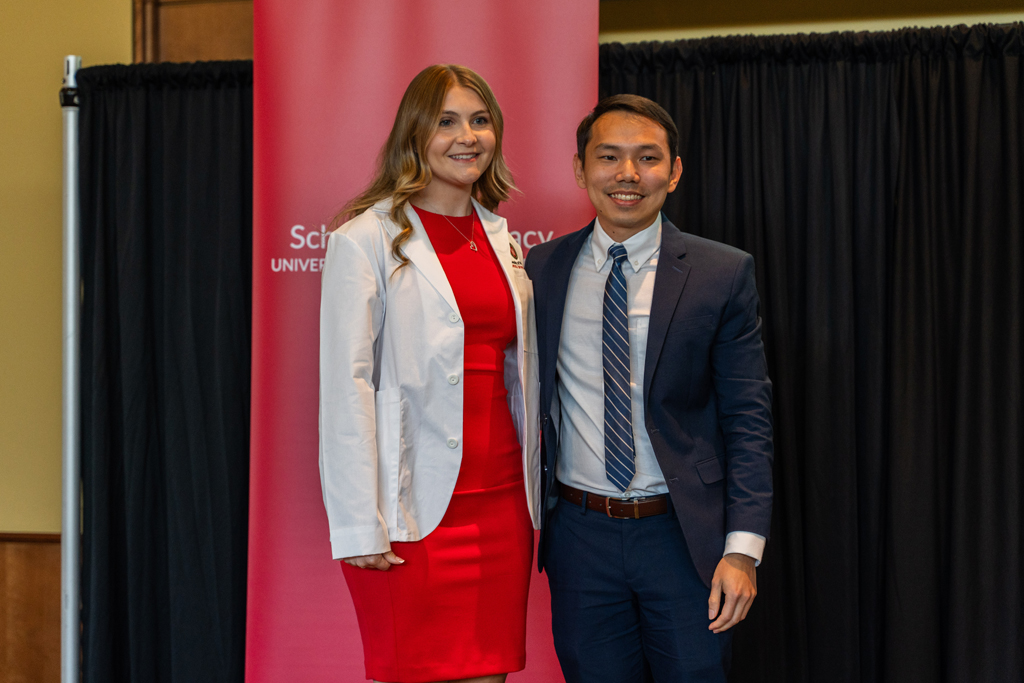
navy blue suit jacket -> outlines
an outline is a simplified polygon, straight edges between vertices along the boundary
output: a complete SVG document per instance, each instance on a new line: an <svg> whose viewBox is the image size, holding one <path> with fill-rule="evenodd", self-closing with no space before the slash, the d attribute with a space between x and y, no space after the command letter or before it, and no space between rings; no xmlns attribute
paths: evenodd
<svg viewBox="0 0 1024 683"><path fill-rule="evenodd" d="M661 246L650 315L644 377L645 424L696 568L708 586L724 551L725 535L733 531L749 531L768 538L772 498L772 457L771 384L767 375L752 256L730 246L683 233L663 217ZM581 230L532 248L525 263L535 291L541 387L542 469L543 520L538 562L543 569L548 525L559 495L555 482L558 437L550 414L556 389L556 364L569 278L577 256L594 227L594 222Z"/></svg>

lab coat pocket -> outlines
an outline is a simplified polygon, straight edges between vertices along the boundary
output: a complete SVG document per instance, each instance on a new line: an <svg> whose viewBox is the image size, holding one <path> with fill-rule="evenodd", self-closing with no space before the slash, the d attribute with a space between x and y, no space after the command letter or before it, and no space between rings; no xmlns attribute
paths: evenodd
<svg viewBox="0 0 1024 683"><path fill-rule="evenodd" d="M398 483L401 455L402 434L401 395L398 388L380 390L375 394L377 462L377 476L379 508L390 530L396 529L398 518Z"/></svg>

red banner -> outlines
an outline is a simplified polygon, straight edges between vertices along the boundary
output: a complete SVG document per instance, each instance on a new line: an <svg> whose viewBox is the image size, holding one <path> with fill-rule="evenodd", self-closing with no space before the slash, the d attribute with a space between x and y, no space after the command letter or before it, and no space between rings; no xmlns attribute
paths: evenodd
<svg viewBox="0 0 1024 683"><path fill-rule="evenodd" d="M366 3L331 0L255 0L253 324L252 419L246 680L250 683L363 681L362 648L354 611L338 562L332 560L318 471L318 318L320 271L326 242L322 233L335 212L367 184L407 83L423 68L434 63L459 63L474 69L490 83L505 116L504 151L522 194L498 210L509 219L510 232L527 248L582 226L593 214L585 193L575 186L571 163L576 125L597 100L598 0L517 0L513 2L449 0L375 0ZM531 587L526 670L509 680L548 682L562 680L552 648L546 577L534 574Z"/></svg>

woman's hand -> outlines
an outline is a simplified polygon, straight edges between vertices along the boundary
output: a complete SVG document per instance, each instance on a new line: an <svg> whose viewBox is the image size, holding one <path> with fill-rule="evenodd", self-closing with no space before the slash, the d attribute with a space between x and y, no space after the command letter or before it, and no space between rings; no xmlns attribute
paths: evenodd
<svg viewBox="0 0 1024 683"><path fill-rule="evenodd" d="M389 550L382 554L375 554L343 558L342 561L354 567L365 569L376 569L382 571L387 571L394 564L404 564L404 560L396 556L393 552Z"/></svg>

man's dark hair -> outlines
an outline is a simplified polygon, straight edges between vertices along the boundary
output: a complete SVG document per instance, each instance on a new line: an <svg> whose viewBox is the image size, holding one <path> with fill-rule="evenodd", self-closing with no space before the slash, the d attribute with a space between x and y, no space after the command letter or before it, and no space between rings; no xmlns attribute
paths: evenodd
<svg viewBox="0 0 1024 683"><path fill-rule="evenodd" d="M659 104L645 97L629 94L620 94L607 97L598 102L594 109L582 120L577 129L577 153L581 162L584 163L586 147L591 138L592 128L597 119L604 114L613 111L623 111L646 118L660 125L666 132L671 163L678 154L678 129L666 110Z"/></svg>

